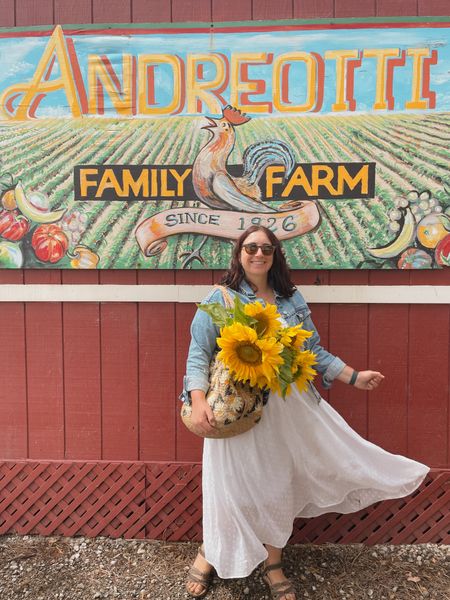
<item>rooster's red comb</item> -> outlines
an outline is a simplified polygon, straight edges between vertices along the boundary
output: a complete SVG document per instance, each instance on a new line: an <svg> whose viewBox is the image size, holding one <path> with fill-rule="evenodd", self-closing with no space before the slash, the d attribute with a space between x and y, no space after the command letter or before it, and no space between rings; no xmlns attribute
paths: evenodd
<svg viewBox="0 0 450 600"><path fill-rule="evenodd" d="M235 126L241 125L249 121L252 117L249 117L244 113L228 104L223 110L223 117L227 119L229 123Z"/></svg>

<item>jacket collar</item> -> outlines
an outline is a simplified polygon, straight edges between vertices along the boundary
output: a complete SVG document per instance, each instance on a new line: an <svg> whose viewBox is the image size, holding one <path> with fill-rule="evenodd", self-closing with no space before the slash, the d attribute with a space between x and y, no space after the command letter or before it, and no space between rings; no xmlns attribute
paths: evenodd
<svg viewBox="0 0 450 600"><path fill-rule="evenodd" d="M253 290L248 282L244 279L241 283L239 288L239 292L251 299L253 300L257 298Z"/></svg>
<svg viewBox="0 0 450 600"><path fill-rule="evenodd" d="M255 293L248 282L244 279L241 283L239 288L239 292L246 296L253 301L257 299ZM281 298L280 294L275 290L274 289L274 293L275 299Z"/></svg>

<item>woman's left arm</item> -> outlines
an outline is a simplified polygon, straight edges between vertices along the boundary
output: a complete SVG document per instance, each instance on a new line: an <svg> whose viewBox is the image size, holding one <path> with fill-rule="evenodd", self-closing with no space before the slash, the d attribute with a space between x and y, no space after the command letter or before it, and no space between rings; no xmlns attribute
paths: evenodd
<svg viewBox="0 0 450 600"><path fill-rule="evenodd" d="M384 377L380 372L368 370L357 372L338 357L332 354L321 346L320 337L310 315L310 311L303 297L297 289L292 299L297 309L301 312L305 312L305 317L303 321L303 327L312 332L312 336L306 341L306 347L316 354L317 363L316 370L322 374L322 383L325 388L331 387L332 382L336 379L345 383L354 385L356 388L364 390L373 390L381 383Z"/></svg>
<svg viewBox="0 0 450 600"><path fill-rule="evenodd" d="M368 370L358 372L348 365L346 365L336 378L342 382L354 385L356 388L370 391L378 387L385 377L380 372Z"/></svg>

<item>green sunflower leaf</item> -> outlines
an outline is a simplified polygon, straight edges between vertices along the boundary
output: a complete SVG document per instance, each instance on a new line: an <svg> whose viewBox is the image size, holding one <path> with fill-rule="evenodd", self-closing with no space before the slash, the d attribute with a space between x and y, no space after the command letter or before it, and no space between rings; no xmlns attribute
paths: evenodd
<svg viewBox="0 0 450 600"><path fill-rule="evenodd" d="M211 318L214 324L220 327L224 327L228 323L229 319L229 315L227 310L222 304L218 303L210 303L208 304L197 304L197 307L201 310L207 313Z"/></svg>
<svg viewBox="0 0 450 600"><path fill-rule="evenodd" d="M235 295L234 300L234 322L240 323L244 325L251 326L256 322L256 320L246 315L244 311L244 305L237 295Z"/></svg>
<svg viewBox="0 0 450 600"><path fill-rule="evenodd" d="M283 391L283 386L286 388L293 381L292 366L294 358L294 352L289 348L285 347L281 353L281 358L282 356L284 362L280 367L278 376L280 383L281 388Z"/></svg>

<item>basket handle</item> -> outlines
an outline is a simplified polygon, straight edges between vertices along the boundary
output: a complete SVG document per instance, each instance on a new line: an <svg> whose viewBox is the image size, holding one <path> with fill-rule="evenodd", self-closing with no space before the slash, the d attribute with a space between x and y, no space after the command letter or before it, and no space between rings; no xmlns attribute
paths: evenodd
<svg viewBox="0 0 450 600"><path fill-rule="evenodd" d="M224 298L226 308L232 308L234 307L234 303L233 299L228 290L228 288L222 285L218 284L214 286L215 288L220 290L221 291Z"/></svg>

